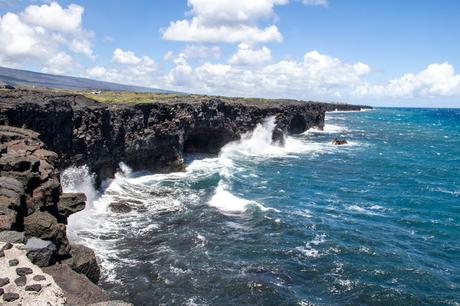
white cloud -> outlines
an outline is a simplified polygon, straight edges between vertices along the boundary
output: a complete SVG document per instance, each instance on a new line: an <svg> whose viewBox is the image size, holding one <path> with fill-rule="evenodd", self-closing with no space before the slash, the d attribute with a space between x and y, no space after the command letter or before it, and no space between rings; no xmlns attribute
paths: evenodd
<svg viewBox="0 0 460 306"><path fill-rule="evenodd" d="M361 83L361 77L370 71L369 66L360 62L353 64L345 63L336 58L315 51L305 53L303 61L286 60L263 66L243 66L230 63L226 65L220 64L212 64L208 62L193 68L187 61L185 57L178 57L175 61L176 66L165 76L165 82L173 88L180 90L190 90L201 93L230 95L276 97L304 98L305 99L318 97L325 98L339 98L351 94L356 87ZM245 46L239 46L244 50Z"/></svg>
<svg viewBox="0 0 460 306"><path fill-rule="evenodd" d="M51 56L55 47L55 43L52 41L45 41L47 37L45 30L40 27L32 27L22 21L16 14L11 13L7 13L2 17L0 15L0 59L3 64L10 64L14 65L27 59L28 56L32 56L35 58L45 58Z"/></svg>
<svg viewBox="0 0 460 306"><path fill-rule="evenodd" d="M141 58L137 57L134 52L130 51L125 51L119 48L116 48L113 54L112 61L116 63L122 64L135 65L139 64L142 61Z"/></svg>
<svg viewBox="0 0 460 306"><path fill-rule="evenodd" d="M165 53L163 57L163 60L168 61L172 59L173 57L174 56L172 51L169 51Z"/></svg>
<svg viewBox="0 0 460 306"><path fill-rule="evenodd" d="M187 45L183 51L183 53L186 57L191 58L213 58L217 59L220 58L221 52L221 51L220 47L216 46L208 47L209 46L197 45Z"/></svg>
<svg viewBox="0 0 460 306"><path fill-rule="evenodd" d="M113 82L119 82L123 80L123 76L115 69L106 69L105 67L99 66L93 66L95 67L88 68L86 71L86 76L97 79Z"/></svg>
<svg viewBox="0 0 460 306"><path fill-rule="evenodd" d="M64 52L60 52L48 60L45 67L41 70L46 73L59 74L63 74L68 73L73 71L74 65L73 60L71 56Z"/></svg>
<svg viewBox="0 0 460 306"><path fill-rule="evenodd" d="M362 84L356 88L355 93L361 96L394 97L413 97L456 96L460 96L460 75L455 73L454 67L446 62L442 64L431 64L425 69L416 74L408 73L399 78L390 80L386 85L374 85L366 83Z"/></svg>
<svg viewBox="0 0 460 306"><path fill-rule="evenodd" d="M21 15L21 17L27 24L41 26L48 29L61 32L75 32L80 30L82 17L85 8L75 4L71 4L65 9L56 2L53 2L49 4L44 4L40 6L36 5L31 5L27 7Z"/></svg>
<svg viewBox="0 0 460 306"><path fill-rule="evenodd" d="M58 4L54 2L50 4L44 4L40 6L34 5L30 5L22 12L18 14L9 12L0 17L0 64L11 66L19 66L24 63L29 62L41 62L50 60L65 49L94 58L91 42L93 34L81 27L81 20L84 9L80 6L71 4L65 9Z"/></svg>
<svg viewBox="0 0 460 306"><path fill-rule="evenodd" d="M164 39L171 40L198 42L210 42L214 43L219 42L257 42L282 41L282 36L278 29L275 25L270 25L264 28L258 27L258 22L262 20L273 19L275 16L273 9L274 5L280 5L287 4L289 0L223 0L219 1L209 0L189 0L188 4L191 9L190 13L193 17L189 19L178 20L170 23L169 27L164 30L162 35Z"/></svg>
<svg viewBox="0 0 460 306"><path fill-rule="evenodd" d="M265 46L259 49L254 49L251 45L244 43L238 44L238 51L230 58L229 63L235 65L259 65L264 64L272 60L271 50L266 47Z"/></svg>
<svg viewBox="0 0 460 306"><path fill-rule="evenodd" d="M93 78L105 81L129 84L141 86L150 86L157 68L154 60L147 56L138 56L132 51L126 51L119 48L114 50L112 60L117 65L114 67L106 67L98 65L87 69L86 74L87 77Z"/></svg>

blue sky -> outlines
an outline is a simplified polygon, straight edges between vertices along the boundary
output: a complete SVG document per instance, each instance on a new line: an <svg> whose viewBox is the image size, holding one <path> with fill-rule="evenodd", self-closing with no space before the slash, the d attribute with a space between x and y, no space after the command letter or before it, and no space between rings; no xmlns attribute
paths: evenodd
<svg viewBox="0 0 460 306"><path fill-rule="evenodd" d="M460 107L460 1L452 0L359 1L355 0L254 0L124 1L118 0L78 1L52 1L0 0L0 65L46 72L87 77L115 82L157 87L195 93L340 101L378 105L452 107Z"/></svg>

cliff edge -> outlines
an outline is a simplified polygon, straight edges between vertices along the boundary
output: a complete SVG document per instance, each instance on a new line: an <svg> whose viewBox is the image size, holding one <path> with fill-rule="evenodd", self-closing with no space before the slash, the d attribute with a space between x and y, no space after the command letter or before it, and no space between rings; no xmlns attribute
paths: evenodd
<svg viewBox="0 0 460 306"><path fill-rule="evenodd" d="M57 167L63 169L69 166L86 164L102 179L113 176L121 160L135 170L143 169L159 172L179 171L184 169L183 157L185 153L218 153L221 147L231 141L239 139L242 134L251 130L267 116L276 116L276 128L273 139L282 142L284 134L297 134L315 126L322 129L326 110L360 110L364 106L283 100L250 100L244 99L202 96L198 97L180 96L176 99L150 103L125 104L121 103L101 103L77 94L58 93L38 91L15 90L0 92L0 124L30 129L40 134L39 138L46 144L47 148L58 154Z"/></svg>

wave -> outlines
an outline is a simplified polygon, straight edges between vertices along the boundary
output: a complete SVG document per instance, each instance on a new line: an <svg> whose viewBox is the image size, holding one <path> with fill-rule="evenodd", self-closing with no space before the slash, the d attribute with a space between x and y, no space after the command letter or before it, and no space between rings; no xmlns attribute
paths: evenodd
<svg viewBox="0 0 460 306"><path fill-rule="evenodd" d="M325 124L324 128L322 130L316 127L309 129L305 132L302 134L337 134L347 132L349 131L347 127L339 125L329 124Z"/></svg>
<svg viewBox="0 0 460 306"><path fill-rule="evenodd" d="M273 211L280 212L273 208L263 206L263 205L255 201L247 200L243 198L233 195L232 193L225 189L225 184L221 181L218 185L216 189L214 194L208 203L212 206L218 209L223 212L230 213L242 213L248 210L251 206L256 207L262 211L267 211L271 210Z"/></svg>
<svg viewBox="0 0 460 306"><path fill-rule="evenodd" d="M337 110L330 111L325 112L327 113L352 113L367 112L371 111L374 109L362 108L359 110L342 111L335 109Z"/></svg>

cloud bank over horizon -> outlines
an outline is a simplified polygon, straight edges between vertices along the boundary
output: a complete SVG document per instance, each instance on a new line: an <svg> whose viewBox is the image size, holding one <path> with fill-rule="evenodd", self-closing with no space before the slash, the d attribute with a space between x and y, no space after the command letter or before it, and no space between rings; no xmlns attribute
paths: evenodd
<svg viewBox="0 0 460 306"><path fill-rule="evenodd" d="M84 28L85 8L77 3L63 6L57 2L29 5L19 12L6 12L0 16L0 66L23 68L37 65L42 72L82 76L108 81L188 92L207 94L305 99L338 100L350 101L368 99L411 99L418 98L431 99L460 97L460 76L450 62L428 63L419 71L409 71L395 78L373 80L372 76L376 69L364 60L351 62L313 49L304 51L303 57L298 58L273 52L271 45L282 45L284 37L278 25L282 22L276 13L276 8L294 5L326 10L332 5L327 0L256 0L252 1L238 0L189 0L185 18L172 20L165 27L158 29L161 41L182 43L182 49L168 51L160 55L143 54L129 48L116 46L117 41L104 37L104 43L114 45L110 57L101 59L95 48L97 31Z"/></svg>

